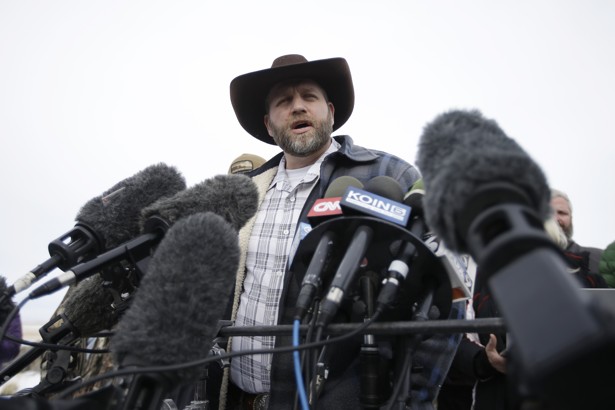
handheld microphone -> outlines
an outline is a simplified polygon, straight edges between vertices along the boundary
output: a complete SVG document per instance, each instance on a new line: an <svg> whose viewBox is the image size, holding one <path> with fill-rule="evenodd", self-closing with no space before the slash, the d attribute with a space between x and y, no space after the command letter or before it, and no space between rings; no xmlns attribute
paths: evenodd
<svg viewBox="0 0 615 410"><path fill-rule="evenodd" d="M257 208L258 194L256 186L248 176L238 175L219 175L200 183L169 198L163 198L142 211L143 234L87 262L78 265L60 276L49 281L33 291L29 295L31 299L49 294L61 288L93 275L106 266L124 259L129 258L134 262L138 262L150 256L151 251L160 241L168 229L177 221L184 217L201 212L213 212L224 217L238 231L255 213Z"/></svg>
<svg viewBox="0 0 615 410"><path fill-rule="evenodd" d="M368 248L372 241L375 229L372 225L365 223L359 223L355 230L345 253L332 280L327 294L321 304L316 325L325 328L335 315L345 294L353 283ZM409 209L404 205L397 202L366 191L351 187L347 191L340 204L345 213L347 208L352 213L360 213L404 225L409 215ZM392 178L375 178L366 184L366 188L377 190L381 193L399 193L398 197L401 199L403 191L396 186L400 185Z"/></svg>
<svg viewBox="0 0 615 410"><path fill-rule="evenodd" d="M364 189L354 188L349 188L340 203L345 215L363 215L372 216L405 227L407 224L410 213L409 207L401 203L403 192L398 182L392 178L387 176L378 176L367 182Z"/></svg>
<svg viewBox="0 0 615 410"><path fill-rule="evenodd" d="M236 271L239 261L238 233L220 216L210 213L197 213L181 220L171 227L153 255L148 274L144 277L131 306L118 323L115 335L111 341L110 348L120 368L160 366L191 362L206 357L216 335L218 322L223 316L234 285ZM140 374L134 377L121 408L127 410L143 409L158 410L165 394L179 384L198 380L201 368L190 367L172 372Z"/></svg>
<svg viewBox="0 0 615 410"><path fill-rule="evenodd" d="M337 241L337 234L333 231L325 231L319 241L311 259L301 284L301 289L297 298L295 317L300 320L304 317L322 283L321 276L331 258L333 252ZM341 195L350 187L362 187L363 185L358 179L348 176L336 178L329 186L323 198L315 201L307 216L309 217L310 223L314 226L326 219L342 215L342 211L340 205Z"/></svg>
<svg viewBox="0 0 615 410"><path fill-rule="evenodd" d="M405 280L410 271L412 262L416 257L418 253L416 246L410 241L402 242L395 258L388 267L388 275L383 283L377 299L377 303L380 308L391 305L396 299L400 284ZM414 183L404 198L404 204L410 208L410 219L408 225L409 230L417 239L422 239L425 233L427 228L423 220L424 214L423 200L424 192L424 184L422 178Z"/></svg>
<svg viewBox="0 0 615 410"><path fill-rule="evenodd" d="M314 227L324 221L343 214L342 210L340 206L340 201L346 190L350 187L363 188L363 184L356 178L349 176L342 176L332 181L323 197L315 201L307 215L309 221L311 226Z"/></svg>
<svg viewBox="0 0 615 410"><path fill-rule="evenodd" d="M615 369L603 364L615 359L613 321L581 295L579 287L572 276L566 274L566 265L557 245L546 236L543 222L549 214L549 190L542 170L519 146L502 131L495 121L484 118L479 111L453 111L442 114L426 127L420 140L417 162L423 173L426 188L425 211L428 224L452 251L472 254L479 267L478 275L483 275L514 339L510 363L515 369L512 373L527 395L552 409L600 408L614 399L610 389L599 389L598 394L580 395L576 392L592 390L601 383L615 378Z"/></svg>
<svg viewBox="0 0 615 410"><path fill-rule="evenodd" d="M77 223L74 228L49 244L49 253L51 257L16 281L8 290L9 297L28 288L36 281L57 267L65 271L83 260L89 259L106 249L111 249L133 237L139 233L139 214L142 209L160 198L171 196L186 188L184 177L173 167L161 163L146 168L134 175L116 184L102 194L88 201L81 209L76 218Z"/></svg>

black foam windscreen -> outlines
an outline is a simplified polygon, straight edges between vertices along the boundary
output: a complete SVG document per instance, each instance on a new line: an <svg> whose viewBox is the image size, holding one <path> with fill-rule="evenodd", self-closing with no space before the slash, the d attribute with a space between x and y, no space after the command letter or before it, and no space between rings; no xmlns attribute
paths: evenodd
<svg viewBox="0 0 615 410"><path fill-rule="evenodd" d="M76 330L80 336L88 337L104 330L109 330L117 323L119 312L113 308L113 295L103 287L103 279L99 274L92 277L85 279L72 287L66 295L60 307L59 313L64 313L66 317Z"/></svg>
<svg viewBox="0 0 615 410"><path fill-rule="evenodd" d="M238 231L255 213L258 207L258 192L256 186L249 177L239 174L233 175L218 175L203 181L171 197L161 199L143 210L141 214L141 224L143 225L149 218L156 217L160 218L170 225L183 217L201 212L213 212L223 217Z"/></svg>
<svg viewBox="0 0 615 410"><path fill-rule="evenodd" d="M153 255L148 271L136 293L132 304L119 322L110 346L116 360L122 367L169 365L193 361L207 356L212 340L216 335L218 321L222 319L234 285L239 259L239 251L237 233L222 217L212 213L198 213L179 220L169 230ZM171 377L180 381L189 381L198 378L199 369L194 367L175 372Z"/></svg>
<svg viewBox="0 0 615 410"><path fill-rule="evenodd" d="M147 167L133 176L118 183L98 196L87 202L80 210L76 218L77 222L84 224L95 231L103 239L105 249L111 249L139 234L140 230L140 214L142 209L163 198L168 198L186 189L185 178L173 167L160 163Z"/></svg>
<svg viewBox="0 0 615 410"><path fill-rule="evenodd" d="M495 121L486 118L478 111L454 110L440 115L427 125L420 139L416 163L422 172L426 191L425 200L425 215L427 223L452 251L467 252L464 236L467 223L478 212L492 204L507 202L522 203L536 212L545 221L550 213L550 192L545 175L541 169L515 141L507 136ZM496 184L508 188L492 191L497 192L490 197L482 196L478 204L479 193Z"/></svg>

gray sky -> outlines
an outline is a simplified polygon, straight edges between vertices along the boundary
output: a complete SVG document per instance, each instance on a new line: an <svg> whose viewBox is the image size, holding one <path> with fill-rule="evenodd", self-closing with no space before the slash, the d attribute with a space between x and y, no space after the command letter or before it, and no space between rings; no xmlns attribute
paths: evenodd
<svg viewBox="0 0 615 410"><path fill-rule="evenodd" d="M269 67L276 56L298 52L310 60L334 57L346 57L352 71L356 96L355 112L337 134L349 134L360 145L392 152L414 164L418 139L425 124L444 111L454 108L477 108L500 124L542 166L551 186L567 191L574 202L575 238L583 245L603 247L615 239L614 189L615 79L615 2L609 0L489 1L363 1L257 1L209 2L201 0L136 1L102 0L79 1L1 0L0 5L0 134L3 141L0 160L2 198L0 206L0 272L10 283L47 258L47 244L71 228L81 206L111 186L156 162L177 166L190 185L226 171L231 160L246 151L270 158L278 149L253 139L238 124L229 100L229 82L237 75ZM25 323L43 324L60 301L61 293L25 305L22 313Z"/></svg>

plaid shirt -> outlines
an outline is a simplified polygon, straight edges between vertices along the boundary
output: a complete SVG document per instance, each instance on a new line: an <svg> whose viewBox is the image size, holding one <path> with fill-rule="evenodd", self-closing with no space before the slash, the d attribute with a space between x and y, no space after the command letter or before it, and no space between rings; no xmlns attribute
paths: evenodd
<svg viewBox="0 0 615 410"><path fill-rule="evenodd" d="M280 162L277 173L268 190L257 214L249 243L246 262L246 277L235 324L239 326L272 325L276 324L279 304L288 257L291 252L296 225L308 197L318 180L320 167L325 157L339 149L340 145L334 140L328 150L308 169L297 176L298 180L288 175L297 171L286 170L284 157ZM234 383L244 391L252 393L270 392L270 374L272 355L244 355L231 361L231 377ZM257 337L233 337L232 342L232 350L251 350L267 348L273 348L275 344L275 336L259 336Z"/></svg>
<svg viewBox="0 0 615 410"><path fill-rule="evenodd" d="M307 213L316 199L323 197L330 183L338 177L346 175L355 177L364 183L379 175L387 175L398 181L404 190L408 190L421 176L413 166L398 157L385 152L370 150L354 145L352 139L347 136L334 137L341 145L339 150L327 156L320 167L319 177L307 200L294 227L308 223ZM433 409L433 403L449 368L460 339L461 334L436 334L420 343L413 355L413 370L411 377L411 405L413 410ZM318 404L323 408L350 409L360 408L357 352L360 345L360 340L358 346L351 342L342 345L330 345L332 361L330 375ZM294 406L296 388L291 354L278 354L273 357L271 364L269 409L286 409ZM288 272L288 261L284 270L282 290L279 297L277 324L292 324L295 301L300 289L301 278ZM283 157L281 153L250 174L257 184L264 182L268 184L273 180L266 177L273 168L278 167ZM455 303L448 318L464 318L463 306ZM275 340L275 347L292 345L292 338L288 336L277 336ZM238 287L241 287L244 268L241 264L238 273ZM240 244L244 235L250 235L250 228L246 226L240 237Z"/></svg>

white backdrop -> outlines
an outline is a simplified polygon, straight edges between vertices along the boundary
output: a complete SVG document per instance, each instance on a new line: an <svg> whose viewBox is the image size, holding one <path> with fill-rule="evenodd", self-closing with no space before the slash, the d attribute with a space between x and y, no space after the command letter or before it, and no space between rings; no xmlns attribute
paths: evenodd
<svg viewBox="0 0 615 410"><path fill-rule="evenodd" d="M229 99L229 82L237 75L269 67L275 57L291 53L304 54L309 60L342 56L348 60L354 78L356 101L353 117L337 132L351 135L359 145L390 151L413 163L422 127L440 113L452 108L477 108L498 121L502 128L520 143L543 168L552 186L567 191L574 201L575 237L580 244L603 247L615 239L614 183L615 31L615 2L607 0L487 1L316 0L311 2L265 1L56 0L1 0L0 5L0 163L2 199L0 206L0 273L12 282L48 257L47 244L73 226L79 207L117 182L158 161L178 167L190 185L227 170L230 160L246 151L270 158L277 150L250 137L237 123ZM60 302L61 293L24 306L23 322L41 325Z"/></svg>

